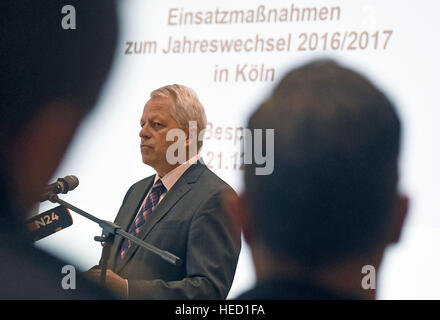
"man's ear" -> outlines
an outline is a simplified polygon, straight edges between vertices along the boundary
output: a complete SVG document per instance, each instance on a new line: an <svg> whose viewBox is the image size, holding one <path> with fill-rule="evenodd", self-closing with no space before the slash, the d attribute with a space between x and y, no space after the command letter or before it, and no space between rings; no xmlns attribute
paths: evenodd
<svg viewBox="0 0 440 320"><path fill-rule="evenodd" d="M189 159L197 155L198 151L198 141L197 126L192 124L189 127L184 130L185 132L186 137L185 144L186 149L189 153L187 158Z"/></svg>
<svg viewBox="0 0 440 320"><path fill-rule="evenodd" d="M397 243L400 239L401 234L408 211L409 207L409 199L407 196L398 194L396 200L392 217L392 224L390 228L391 229L390 242L393 243Z"/></svg>
<svg viewBox="0 0 440 320"><path fill-rule="evenodd" d="M37 201L49 179L53 176L74 134L84 115L84 111L74 105L68 101L61 100L57 100L41 106L29 120L21 127L20 131L15 134L15 138L11 141L9 165L11 171L10 176L12 192L16 198L14 202L19 206L21 210L27 210Z"/></svg>
<svg viewBox="0 0 440 320"><path fill-rule="evenodd" d="M245 194L236 195L232 193L225 193L223 196L223 203L227 213L229 219L234 227L243 231L244 238L248 244L251 244L253 239L252 232L251 221L251 213L249 207L247 203Z"/></svg>

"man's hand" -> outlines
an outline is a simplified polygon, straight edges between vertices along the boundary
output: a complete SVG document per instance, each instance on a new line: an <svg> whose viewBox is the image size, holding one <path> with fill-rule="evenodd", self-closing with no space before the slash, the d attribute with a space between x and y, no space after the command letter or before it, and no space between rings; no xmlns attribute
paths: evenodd
<svg viewBox="0 0 440 320"><path fill-rule="evenodd" d="M124 299L128 299L128 281L122 278L111 270L107 270L106 275L105 286L119 297ZM101 270L94 268L84 273L85 277L95 282L100 283Z"/></svg>

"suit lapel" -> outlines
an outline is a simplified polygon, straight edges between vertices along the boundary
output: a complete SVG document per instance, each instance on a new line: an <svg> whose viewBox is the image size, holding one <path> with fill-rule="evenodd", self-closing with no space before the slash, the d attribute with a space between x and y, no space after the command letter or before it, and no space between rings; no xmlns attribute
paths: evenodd
<svg viewBox="0 0 440 320"><path fill-rule="evenodd" d="M131 223L137 213L139 208L152 185L154 180L155 174L145 180L143 184L133 189L133 190L123 207L121 213L116 217L115 223L121 227L121 229L128 232ZM116 261L118 260L118 256L121 243L123 239L122 237L116 237L112 248L109 261L110 261L110 266L116 266Z"/></svg>
<svg viewBox="0 0 440 320"><path fill-rule="evenodd" d="M175 204L178 201L191 189L191 184L195 182L202 172L205 166L198 163L196 163L186 170L184 173L170 190L166 194L160 203L159 203L145 223L137 237L144 240L153 228L171 209ZM119 263L117 272L120 272L138 249L138 245L132 245L129 249L124 260ZM133 216L132 214L128 223L130 223ZM152 182L148 185L151 187ZM119 247L114 246L119 249ZM139 207L139 203L137 207ZM126 228L128 228L127 224Z"/></svg>

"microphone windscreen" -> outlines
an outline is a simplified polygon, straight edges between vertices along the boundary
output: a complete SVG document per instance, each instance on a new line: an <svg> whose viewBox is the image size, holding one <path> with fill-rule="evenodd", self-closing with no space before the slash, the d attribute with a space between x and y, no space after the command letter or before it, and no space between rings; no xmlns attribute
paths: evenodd
<svg viewBox="0 0 440 320"><path fill-rule="evenodd" d="M77 177L73 175L69 175L69 176L64 177L64 179L67 183L68 187L68 191L70 191L74 189L79 185L79 181Z"/></svg>
<svg viewBox="0 0 440 320"><path fill-rule="evenodd" d="M31 234L33 241L37 241L63 229L72 225L73 221L71 215L69 211L65 206L59 206L54 208L28 219L25 223L27 227Z"/></svg>

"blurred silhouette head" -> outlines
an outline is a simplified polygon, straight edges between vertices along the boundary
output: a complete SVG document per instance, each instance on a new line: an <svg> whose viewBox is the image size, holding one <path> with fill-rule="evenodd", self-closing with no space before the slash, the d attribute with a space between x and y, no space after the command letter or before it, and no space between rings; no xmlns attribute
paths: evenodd
<svg viewBox="0 0 440 320"><path fill-rule="evenodd" d="M115 2L106 0L89 1L27 0L1 2L0 9L5 18L0 22L1 48L0 69L2 73L0 88L0 142L2 146L0 153L0 186L4 198L13 211L26 211L36 201L42 189L57 167L76 129L83 118L94 106L112 62L117 39L117 22ZM75 29L63 29L62 19L67 18L70 26L74 23ZM70 5L74 10L62 11L64 5Z"/></svg>
<svg viewBox="0 0 440 320"><path fill-rule="evenodd" d="M245 191L242 200L247 208L240 218L243 225L245 236L251 246L261 245L275 256L284 258L312 268L357 256L375 254L388 244L398 240L406 210L406 199L400 198L397 193L399 147L401 126L395 110L389 99L366 78L329 60L322 60L308 64L288 72L271 94L251 116L248 125L250 129L274 129L275 166L272 175L255 175L255 165L247 165L245 169Z"/></svg>

